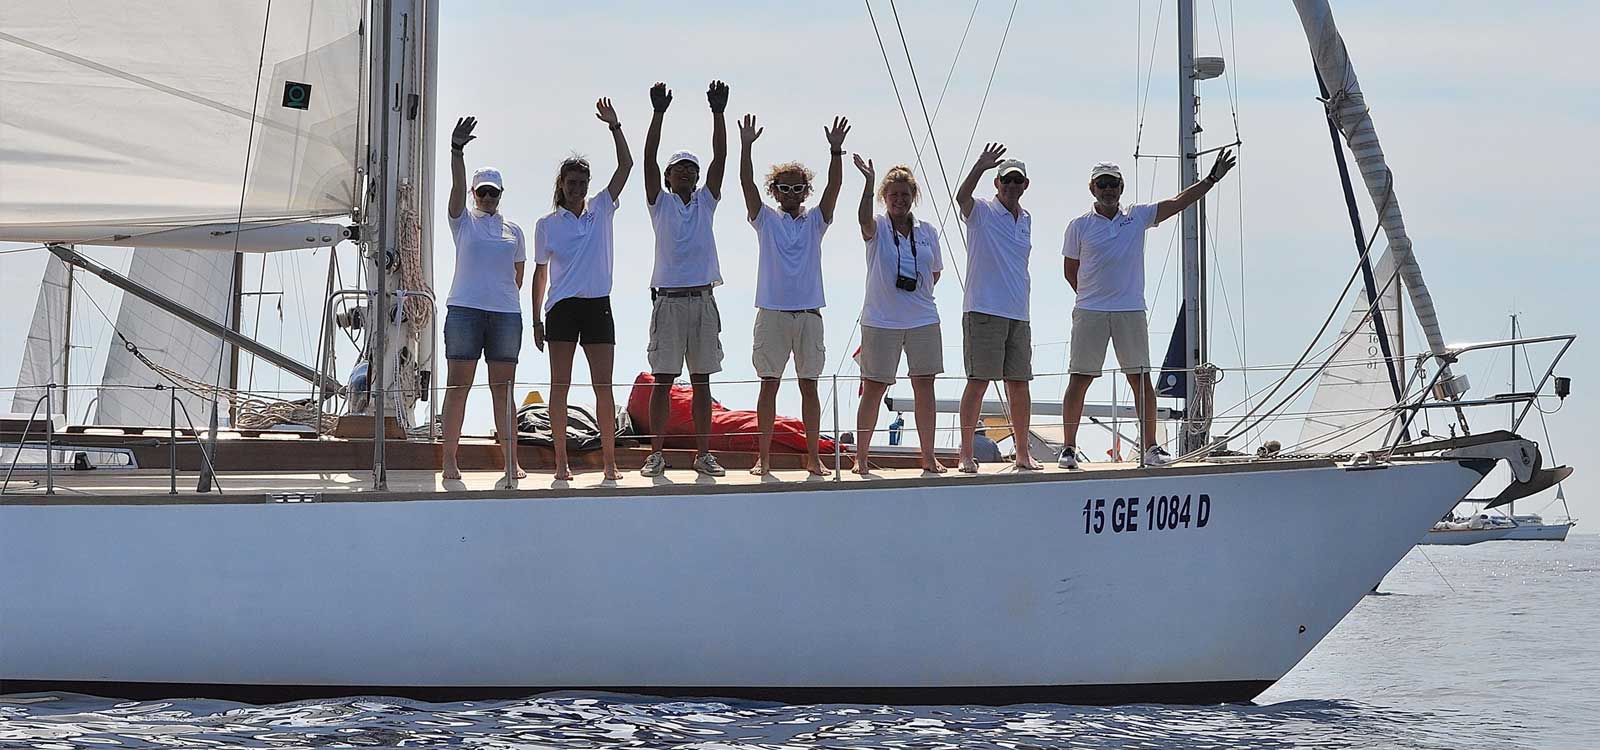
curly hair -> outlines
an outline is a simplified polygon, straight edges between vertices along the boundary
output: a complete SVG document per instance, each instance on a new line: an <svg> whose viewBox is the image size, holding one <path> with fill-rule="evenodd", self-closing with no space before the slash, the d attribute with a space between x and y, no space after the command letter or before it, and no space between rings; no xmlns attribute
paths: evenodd
<svg viewBox="0 0 1600 750"><path fill-rule="evenodd" d="M897 165L890 168L883 178L877 192L877 196L880 203L886 203L887 190L891 184L900 183L908 184L911 190L911 197L913 206L917 203L920 197L920 190L917 182L909 166L905 165Z"/></svg>
<svg viewBox="0 0 1600 750"><path fill-rule="evenodd" d="M788 173L797 173L802 175L809 187L815 177L815 173L797 160L773 165L769 170L764 182L767 191L775 200L779 198L775 188L779 176Z"/></svg>
<svg viewBox="0 0 1600 750"><path fill-rule="evenodd" d="M564 196L561 184L565 177L571 172L580 171L586 174L590 174L591 170L589 163L585 157L578 155L574 155L562 161L559 167L555 180L553 203L553 208L562 208L564 204Z"/></svg>

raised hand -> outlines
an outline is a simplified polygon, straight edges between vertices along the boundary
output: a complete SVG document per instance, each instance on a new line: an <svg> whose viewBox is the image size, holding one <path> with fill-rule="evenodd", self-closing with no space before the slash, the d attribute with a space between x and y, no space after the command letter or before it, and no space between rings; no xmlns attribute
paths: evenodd
<svg viewBox="0 0 1600 750"><path fill-rule="evenodd" d="M1211 182L1216 183L1220 181L1237 163L1237 158L1231 154L1230 149L1225 148L1220 153L1214 163L1208 177Z"/></svg>
<svg viewBox="0 0 1600 750"><path fill-rule="evenodd" d="M728 85L720 80L714 80L709 85L707 92L707 97L710 108L713 113L720 113L724 112L728 101L729 93L729 89Z"/></svg>
<svg viewBox="0 0 1600 750"><path fill-rule="evenodd" d="M459 118L451 134L451 143L452 149L459 151L468 143L476 137L473 133L477 123L475 117L469 117Z"/></svg>
<svg viewBox="0 0 1600 750"><path fill-rule="evenodd" d="M843 143L850 129L848 118L840 116L836 116L831 127L825 129L825 136L833 152L841 152Z"/></svg>
<svg viewBox="0 0 1600 750"><path fill-rule="evenodd" d="M650 96L653 109L656 112L665 112L671 104L673 97L671 92L663 82L657 82L650 88Z"/></svg>
<svg viewBox="0 0 1600 750"><path fill-rule="evenodd" d="M746 114L741 120L739 126L741 145L748 146L758 139L764 131L764 128L757 128L756 119L752 114Z"/></svg>
<svg viewBox="0 0 1600 750"><path fill-rule="evenodd" d="M979 172L985 171L993 168L999 164L1006 149L1002 144L996 143L988 143L977 159L974 165L974 169Z"/></svg>
<svg viewBox="0 0 1600 750"><path fill-rule="evenodd" d="M618 117L610 99L602 96L596 103L597 110L596 117L610 127L614 128L620 125Z"/></svg>
<svg viewBox="0 0 1600 750"><path fill-rule="evenodd" d="M875 174L873 163L870 159L864 159L858 154L853 154L853 160L855 165L865 178L869 184L874 180Z"/></svg>

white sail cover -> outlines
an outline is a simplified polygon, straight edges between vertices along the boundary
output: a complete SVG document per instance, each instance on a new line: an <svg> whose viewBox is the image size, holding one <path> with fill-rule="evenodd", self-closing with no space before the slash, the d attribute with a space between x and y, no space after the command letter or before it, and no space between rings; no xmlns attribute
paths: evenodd
<svg viewBox="0 0 1600 750"><path fill-rule="evenodd" d="M1378 415L1396 403L1390 372L1391 363L1404 384L1406 375L1401 344L1400 282L1397 277L1392 253L1386 251L1373 268L1374 286L1379 293L1379 304L1374 310L1364 284L1340 333L1341 344L1322 373L1302 428L1299 449L1320 452L1360 452L1383 447L1387 422ZM1384 336L1388 338L1388 351L1394 362L1386 361L1376 319L1382 316Z"/></svg>
<svg viewBox="0 0 1600 750"><path fill-rule="evenodd" d="M53 255L48 258L37 299L34 315L25 341L23 358L11 407L12 413L31 414L45 391L37 386L68 383L66 368L67 354L68 266ZM56 414L66 414L66 400L59 390L55 395L54 408ZM46 411L40 406L41 417Z"/></svg>
<svg viewBox="0 0 1600 750"><path fill-rule="evenodd" d="M227 385L226 372L218 369L225 350L221 340L130 294L124 294L115 329L155 363L203 383L216 384ZM214 321L227 324L230 308L233 261L231 254L188 250L137 248L133 253L127 277L162 295L178 301ZM113 336L98 394L95 424L137 426L166 426L169 421L171 391L150 391L147 386L172 383L135 358L118 339ZM198 427L204 428L209 420L210 401L180 389L177 393ZM180 426L187 426L182 411L178 416ZM137 390L118 386L140 386Z"/></svg>
<svg viewBox="0 0 1600 750"><path fill-rule="evenodd" d="M33 242L68 240L89 245L85 229L111 235L235 221L243 220L279 221L348 214L357 201L356 174L363 96L362 0L207 0L30 2L3 0L0 32L0 239Z"/></svg>

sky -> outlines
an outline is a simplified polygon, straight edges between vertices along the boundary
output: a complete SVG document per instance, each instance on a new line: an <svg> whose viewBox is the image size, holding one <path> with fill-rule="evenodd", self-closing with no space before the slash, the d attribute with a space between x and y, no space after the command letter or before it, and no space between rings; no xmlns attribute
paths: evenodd
<svg viewBox="0 0 1600 750"><path fill-rule="evenodd" d="M665 80L677 95L664 125L663 152L687 147L709 157L710 117L702 94L714 77L729 82L730 165L716 225L724 283L717 291L727 360L714 394L735 409L754 405L749 337L754 317L755 241L737 189L737 116L753 112L767 130L755 147L756 168L798 158L823 174L828 154L822 127L836 114L852 119L846 148L887 165L911 163L925 188L918 216L939 224L955 186L985 141L1000 141L1028 165L1032 185L1022 201L1033 215L1032 314L1036 400L1060 397L1072 295L1061 275L1060 242L1066 222L1088 210L1087 171L1095 161L1120 161L1131 180L1130 200L1159 200L1177 192L1175 117L1173 4L1019 1L1002 50L1011 3L1000 0L897 3L915 81L888 0L871 3L905 108L903 116L864 2L684 2L666 5L599 1L585 3L445 2L440 45L438 159L445 177L450 123L467 114L481 122L467 162L499 166L507 177L503 212L528 230L548 210L556 164L574 152L589 156L600 184L613 162L609 132L592 114L596 97L611 96L640 165L652 82ZM1592 344L1600 221L1593 182L1600 160L1588 145L1600 119L1589 31L1600 24L1600 8L1584 2L1509 3L1469 2L1344 2L1333 7L1388 157L1415 250L1450 343L1504 338L1516 312L1526 335L1575 332L1580 338L1557 372L1574 378L1573 396L1543 423L1535 414L1521 432L1545 446L1546 462L1577 465L1565 491L1574 517L1600 519L1600 476L1581 459L1582 436L1600 415L1588 376L1600 362ZM1239 167L1208 199L1214 266L1212 359L1226 371L1215 402L1229 408L1278 374L1241 368L1293 363L1335 305L1356 258L1303 32L1290 2L1198 1L1198 51L1227 58L1228 75L1200 85L1204 145L1241 141ZM645 368L651 237L637 168L617 210L613 305L619 326L616 379L623 384ZM828 378L838 372L839 412L848 423L856 405L852 353L864 270L859 237L849 222L831 229L824 244ZM253 258L246 274L285 294L281 320L270 297L261 315L261 339L310 360L327 250ZM1175 219L1148 234L1146 267L1154 355L1162 353L1176 307ZM0 307L11 321L29 317L42 254L0 255ZM945 326L946 374L961 373L959 274L947 272L936 293ZM1486 353L1461 362L1478 396L1509 390L1507 357ZM450 238L442 225L435 230L436 288L447 291L453 266ZM15 379L22 328L0 342L0 383ZM527 338L518 381L547 380L547 362ZM946 221L945 261L955 271L966 261L955 221ZM489 426L488 399L481 393L469 405L468 431ZM863 185L847 163L841 200L845 217ZM1243 449L1271 436L1293 442L1298 418L1277 422ZM1505 427L1504 409L1474 415L1476 430ZM1517 505L1560 517L1549 492ZM258 388L299 388L262 366ZM914 145L925 139L924 103L936 137L919 162ZM1111 379L1101 379L1089 400L1111 401ZM797 414L799 396L787 386L779 409ZM104 322L84 321L83 338L106 334ZM954 399L961 385L954 379L940 385L940 396ZM1553 350L1534 349L1532 365L1546 365ZM1373 227L1371 204L1361 191L1365 226ZM433 187L441 216L448 183ZM106 251L100 257L126 265L126 252ZM904 380L890 394L910 396Z"/></svg>

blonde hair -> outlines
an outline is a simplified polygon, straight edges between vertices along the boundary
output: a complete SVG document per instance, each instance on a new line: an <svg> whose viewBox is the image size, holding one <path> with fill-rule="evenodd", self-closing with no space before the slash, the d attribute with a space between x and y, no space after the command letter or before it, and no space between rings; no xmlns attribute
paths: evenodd
<svg viewBox="0 0 1600 750"><path fill-rule="evenodd" d="M775 187L778 177L787 173L799 173L808 185L815 179L815 173L797 160L774 165L769 170L764 181L768 194L775 199L779 199Z"/></svg>
<svg viewBox="0 0 1600 750"><path fill-rule="evenodd" d="M586 174L592 173L587 159L577 154L562 161L559 167L555 180L553 203L554 208L564 208L564 193L561 184L567 174L574 171L580 171Z"/></svg>
<svg viewBox="0 0 1600 750"><path fill-rule="evenodd" d="M913 206L917 203L920 197L920 190L916 180L909 166L903 165L897 165L890 168L883 178L877 192L878 202L886 204L886 197L889 186L896 183L904 183L910 186Z"/></svg>

